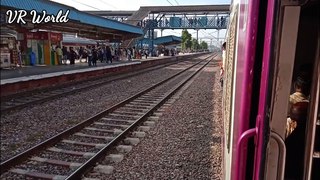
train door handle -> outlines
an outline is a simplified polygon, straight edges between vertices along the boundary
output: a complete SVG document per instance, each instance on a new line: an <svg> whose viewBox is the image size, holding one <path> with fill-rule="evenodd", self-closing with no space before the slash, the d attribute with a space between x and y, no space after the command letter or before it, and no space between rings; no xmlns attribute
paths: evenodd
<svg viewBox="0 0 320 180"><path fill-rule="evenodd" d="M277 143L279 148L278 167L279 170L277 172L277 180L283 180L284 178L285 165L286 149L284 141L279 134L275 133L276 132L271 131L271 138L275 140ZM251 137L252 137L256 136L258 131L257 128L253 128L246 131L242 134L238 141L237 146L238 151L237 156L238 159L237 162L240 162L241 152L241 148L242 150L243 143L247 142L247 140ZM244 169L240 167L238 167L237 170L239 172L235 173L238 175L239 179L243 179L244 176L243 171L244 173Z"/></svg>
<svg viewBox="0 0 320 180"><path fill-rule="evenodd" d="M271 131L271 138L273 139L277 142L279 149L278 163L277 168L278 166L277 176L277 180L283 180L284 178L285 165L286 151L286 147L284 141L281 137L280 135L273 131Z"/></svg>
<svg viewBox="0 0 320 180"><path fill-rule="evenodd" d="M248 141L249 138L252 137L257 136L258 128L253 128L248 130L247 130L244 132L242 134L239 139L237 143L237 150L238 148L237 155L237 162L240 163L243 144ZM240 166L240 164L238 164L238 167L236 169L236 176L237 176L239 180L245 179L243 174L245 169L245 167L244 166Z"/></svg>

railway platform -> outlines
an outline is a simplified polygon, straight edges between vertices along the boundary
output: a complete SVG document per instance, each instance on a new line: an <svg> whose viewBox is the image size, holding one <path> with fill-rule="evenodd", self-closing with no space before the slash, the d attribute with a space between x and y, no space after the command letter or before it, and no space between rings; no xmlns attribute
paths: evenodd
<svg viewBox="0 0 320 180"><path fill-rule="evenodd" d="M91 66L89 67L87 63L78 61L73 65L43 66L27 66L19 67L8 69L1 69L1 96L9 95L26 91L49 87L65 83L72 81L79 81L84 80L95 77L107 75L114 75L125 72L129 72L165 63L169 62L173 60L180 60L184 58L195 57L200 55L203 53L195 53L191 54L185 54L173 56L148 57L148 59L134 59L131 61L124 60L118 61L114 61L112 64L98 61L96 66Z"/></svg>
<svg viewBox="0 0 320 180"><path fill-rule="evenodd" d="M67 64L52 66L41 65L31 66L25 66L12 68L2 69L1 72L1 85L4 84L22 81L23 81L46 78L47 77L51 77L65 74L69 74L82 72L93 71L100 69L108 69L121 66L126 66L134 64L140 64L141 62L137 60L130 61L124 60L126 61L115 61L112 63L101 62L97 62L97 66L88 66L88 63L84 62L84 59L82 63L78 59L74 65Z"/></svg>

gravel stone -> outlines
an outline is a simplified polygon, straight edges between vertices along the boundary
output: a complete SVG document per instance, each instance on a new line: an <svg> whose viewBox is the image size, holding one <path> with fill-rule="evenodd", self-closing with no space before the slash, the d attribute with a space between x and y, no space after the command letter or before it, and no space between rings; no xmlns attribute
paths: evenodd
<svg viewBox="0 0 320 180"><path fill-rule="evenodd" d="M222 150L223 128L223 124L221 110L221 96L222 92L219 83L218 67L213 67L213 61L199 74L195 77L192 83L173 103L162 111L163 114L156 123L150 130L145 138L128 154L126 154L123 161L114 165L114 172L110 175L95 174L95 177L87 176L92 178L109 179L138 179L142 180L157 179L199 179L203 180L210 179L223 179L222 174L222 169L223 154Z"/></svg>
<svg viewBox="0 0 320 180"><path fill-rule="evenodd" d="M0 131L1 147L0 158L1 162L8 159L13 156L49 138L66 129L71 127L96 114L118 103L148 87L180 71L179 67L181 67L186 64L192 64L189 62L181 62L183 63L173 65L126 79L115 81L111 83L91 89L46 102L29 106L18 111L7 113L1 115L1 124Z"/></svg>

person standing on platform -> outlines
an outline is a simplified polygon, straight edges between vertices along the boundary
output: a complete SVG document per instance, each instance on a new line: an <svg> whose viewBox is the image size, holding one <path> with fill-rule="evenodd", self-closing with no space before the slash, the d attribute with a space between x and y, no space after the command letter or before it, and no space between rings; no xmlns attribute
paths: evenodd
<svg viewBox="0 0 320 180"><path fill-rule="evenodd" d="M88 66L92 66L92 51L90 46L87 47L88 61Z"/></svg>
<svg viewBox="0 0 320 180"><path fill-rule="evenodd" d="M61 65L62 65L62 62L63 54L62 50L59 45L58 47L57 45L56 50L57 51L55 51L57 55L58 60L58 64Z"/></svg>
<svg viewBox="0 0 320 180"><path fill-rule="evenodd" d="M127 50L127 55L128 61L131 61L131 51L129 47Z"/></svg>
<svg viewBox="0 0 320 180"><path fill-rule="evenodd" d="M97 66L98 52L98 51L94 46L92 49L92 62L93 66Z"/></svg>
<svg viewBox="0 0 320 180"><path fill-rule="evenodd" d="M121 48L121 59L119 60L125 60L127 56L127 52L125 48Z"/></svg>
<svg viewBox="0 0 320 180"><path fill-rule="evenodd" d="M67 47L63 46L62 50L63 54L63 64L65 64L66 66L68 57L68 52Z"/></svg>
<svg viewBox="0 0 320 180"><path fill-rule="evenodd" d="M118 48L115 48L115 61L118 61L120 59L118 57L120 56L118 56L119 52Z"/></svg>
<svg viewBox="0 0 320 180"><path fill-rule="evenodd" d="M145 56L147 60L147 58L149 53L148 50L145 50Z"/></svg>
<svg viewBox="0 0 320 180"><path fill-rule="evenodd" d="M107 57L106 48L104 45L102 48L103 54L103 58L102 56L103 60L101 61L106 61L107 63Z"/></svg>
<svg viewBox="0 0 320 180"><path fill-rule="evenodd" d="M80 46L79 53L78 51L79 55L79 59L81 63L82 61L82 59L84 55L84 51L83 47Z"/></svg>
<svg viewBox="0 0 320 180"><path fill-rule="evenodd" d="M220 86L223 87L224 81L224 73L225 69L226 57L226 42L224 42L222 46L222 62L220 68Z"/></svg>
<svg viewBox="0 0 320 180"><path fill-rule="evenodd" d="M106 63L109 63L109 60L112 64L112 55L111 50L109 46L106 46L106 59L107 57Z"/></svg>
<svg viewBox="0 0 320 180"><path fill-rule="evenodd" d="M115 50L112 46L111 49L111 64L113 59L114 61L115 57Z"/></svg>
<svg viewBox="0 0 320 180"><path fill-rule="evenodd" d="M70 64L73 65L75 64L75 60L77 56L76 52L74 51L73 47L70 47Z"/></svg>

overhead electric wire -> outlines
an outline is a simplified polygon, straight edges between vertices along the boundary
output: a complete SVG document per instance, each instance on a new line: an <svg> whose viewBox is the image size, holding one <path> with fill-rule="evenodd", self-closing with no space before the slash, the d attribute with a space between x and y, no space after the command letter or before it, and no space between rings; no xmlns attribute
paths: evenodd
<svg viewBox="0 0 320 180"><path fill-rule="evenodd" d="M111 4L107 3L102 0L98 0L101 2L109 6L119 10L120 9L116 7Z"/></svg>
<svg viewBox="0 0 320 180"><path fill-rule="evenodd" d="M95 7L84 3L80 2L76 0L71 0L75 2L83 5L97 10L102 10L100 9Z"/></svg>
<svg viewBox="0 0 320 180"><path fill-rule="evenodd" d="M178 0L174 0L177 4L178 5L180 4L176 1Z"/></svg>
<svg viewBox="0 0 320 180"><path fill-rule="evenodd" d="M168 0L166 1L173 6L175 6Z"/></svg>

